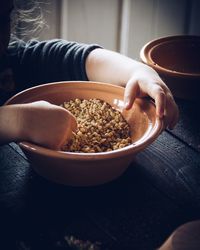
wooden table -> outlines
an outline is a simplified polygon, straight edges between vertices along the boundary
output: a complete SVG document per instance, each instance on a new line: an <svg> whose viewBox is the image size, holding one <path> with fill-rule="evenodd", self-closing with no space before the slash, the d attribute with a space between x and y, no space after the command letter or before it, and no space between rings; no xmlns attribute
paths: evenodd
<svg viewBox="0 0 200 250"><path fill-rule="evenodd" d="M71 247L82 243L86 245L93 244L94 249L112 250L141 249L148 250L158 248L169 235L180 225L186 222L200 218L200 112L197 103L181 100L177 100L180 110L180 121L173 131L164 131L155 142L144 151L138 154L135 161L131 164L125 174L115 181L102 186L87 188L74 188L58 185L47 181L35 173L30 166L26 158L17 145L13 143L0 147L0 249L19 250L30 249L28 250L81 249Z"/></svg>

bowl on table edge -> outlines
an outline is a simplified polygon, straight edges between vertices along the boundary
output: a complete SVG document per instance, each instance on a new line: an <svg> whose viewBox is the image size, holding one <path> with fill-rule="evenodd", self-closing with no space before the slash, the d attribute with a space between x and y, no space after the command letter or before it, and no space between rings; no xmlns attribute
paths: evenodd
<svg viewBox="0 0 200 250"><path fill-rule="evenodd" d="M29 160L36 172L40 175L48 179L57 183L73 186L89 186L102 184L115 179L122 174L133 160L135 154L141 151L153 142L163 130L163 121L156 116L154 103L148 99L136 99L131 109L127 111L123 111L123 104L124 88L106 83L76 81L72 82L63 82L49 83L30 88L19 93L9 99L4 105L27 103L35 101L44 100L54 104L59 105L65 102L76 98L85 99L97 98L105 101L117 109L122 111L123 116L130 125L131 131L132 144L123 148L109 152L93 153L82 153L58 151L50 149L28 142L20 142L19 145Z"/></svg>
<svg viewBox="0 0 200 250"><path fill-rule="evenodd" d="M189 100L198 100L200 91L200 65L199 61L200 55L200 36L184 35L179 35L175 36L169 36L156 39L149 42L142 47L140 54L141 61L150 66L154 68L170 89L175 97L184 99Z"/></svg>

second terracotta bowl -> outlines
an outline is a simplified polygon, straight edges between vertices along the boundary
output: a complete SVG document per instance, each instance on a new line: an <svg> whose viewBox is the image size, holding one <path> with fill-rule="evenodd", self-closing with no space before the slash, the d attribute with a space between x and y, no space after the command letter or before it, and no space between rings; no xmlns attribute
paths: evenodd
<svg viewBox="0 0 200 250"><path fill-rule="evenodd" d="M149 99L137 99L132 108L128 111L123 111L123 104L124 88L116 86L110 84L90 82L61 82L57 83L51 83L42 85L28 89L16 95L7 101L6 105L21 103L27 103L40 100L44 100L54 104L59 105L66 101L72 100L76 98L83 99L97 98L105 101L117 109L122 111L123 115L129 124L131 129L132 144L126 147L114 151L98 153L79 153L56 151L28 142L20 142L19 145L31 163L36 172L40 175L48 179L58 183L75 186L86 186L103 184L120 176L127 168L132 161L136 153L140 152L153 142L159 135L163 128L163 124L162 120L158 119L155 112L155 106Z"/></svg>
<svg viewBox="0 0 200 250"><path fill-rule="evenodd" d="M175 97L186 99L195 100L199 100L200 86L200 36L193 36L181 35L179 36L173 36L165 37L153 40L144 45L140 52L140 57L143 62L148 65L154 68L165 82L171 90Z"/></svg>

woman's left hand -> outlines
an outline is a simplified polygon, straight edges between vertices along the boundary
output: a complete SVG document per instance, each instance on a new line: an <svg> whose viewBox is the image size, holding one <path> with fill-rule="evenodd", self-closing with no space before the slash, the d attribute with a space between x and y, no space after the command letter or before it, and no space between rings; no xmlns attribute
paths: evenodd
<svg viewBox="0 0 200 250"><path fill-rule="evenodd" d="M130 109L136 97L142 97L149 96L154 99L156 107L156 113L158 117L162 118L164 117L165 128L173 129L178 121L179 111L172 94L168 87L166 85L161 79L155 70L147 66L142 65L141 70L139 69L136 71L126 84L125 91L124 102L125 100L125 109Z"/></svg>
<svg viewBox="0 0 200 250"><path fill-rule="evenodd" d="M154 69L148 66L143 63L139 62L115 52L103 49L96 49L91 52L87 58L86 65L86 70L88 79L92 81L107 82L112 84L121 86L125 87L125 95L124 99L126 107L128 110L132 105L136 97L140 97L149 96L154 99L156 107L156 112L159 118L164 118L165 126L166 127L173 129L176 124L178 120L179 113L178 108L175 102L171 92L164 82L161 79L157 73Z"/></svg>

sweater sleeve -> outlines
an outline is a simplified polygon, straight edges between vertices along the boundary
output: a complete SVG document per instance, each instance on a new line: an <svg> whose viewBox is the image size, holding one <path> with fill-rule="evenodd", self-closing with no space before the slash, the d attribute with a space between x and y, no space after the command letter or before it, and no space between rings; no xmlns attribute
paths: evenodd
<svg viewBox="0 0 200 250"><path fill-rule="evenodd" d="M100 48L100 46L95 44L91 45L73 42L69 42L64 40L60 40L56 39L56 40L45 41L41 42L34 40L26 43L22 41L16 41L10 44L8 51L10 65L12 69L14 74L14 78L17 86L18 91L22 89L34 86L39 84L56 81L84 80L88 80L85 68L85 62L87 57L90 52L96 48Z"/></svg>

